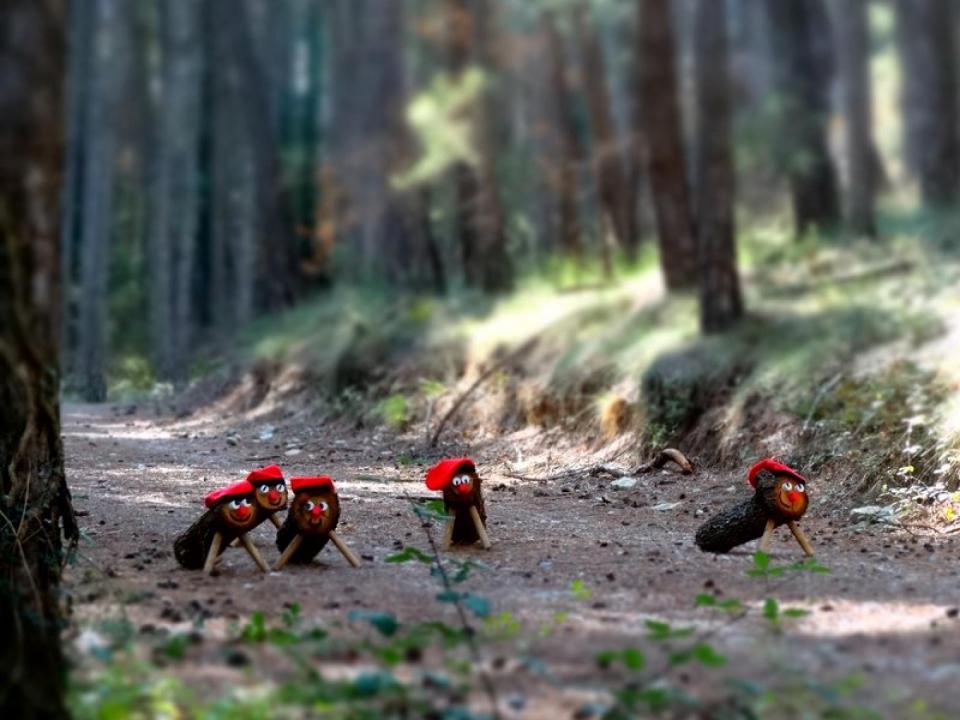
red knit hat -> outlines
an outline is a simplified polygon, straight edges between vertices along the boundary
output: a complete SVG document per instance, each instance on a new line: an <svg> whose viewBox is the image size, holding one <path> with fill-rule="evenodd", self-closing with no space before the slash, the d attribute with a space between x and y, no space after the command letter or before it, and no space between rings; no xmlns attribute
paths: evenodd
<svg viewBox="0 0 960 720"><path fill-rule="evenodd" d="M470 472L476 472L474 460L466 457L460 458L446 459L440 461L427 471L426 480L426 485L431 491L443 490L452 480L455 475L461 470L466 468Z"/></svg>
<svg viewBox="0 0 960 720"><path fill-rule="evenodd" d="M329 487L331 491L336 492L332 478L328 476L317 476L315 477L300 477L292 478L290 482L292 490L295 494L301 491Z"/></svg>
<svg viewBox="0 0 960 720"><path fill-rule="evenodd" d="M808 481L797 471L771 458L760 460L749 469L748 476L748 482L752 487L756 488L756 477L760 472L765 470L777 475L786 475L802 482Z"/></svg>
<svg viewBox="0 0 960 720"><path fill-rule="evenodd" d="M254 486L249 482L245 480L211 492L205 498L204 503L206 507L211 509L223 501L236 497L243 497L254 493Z"/></svg>
<svg viewBox="0 0 960 720"><path fill-rule="evenodd" d="M271 465L251 471L246 479L252 484L264 481L280 481L284 480L281 468L276 465Z"/></svg>

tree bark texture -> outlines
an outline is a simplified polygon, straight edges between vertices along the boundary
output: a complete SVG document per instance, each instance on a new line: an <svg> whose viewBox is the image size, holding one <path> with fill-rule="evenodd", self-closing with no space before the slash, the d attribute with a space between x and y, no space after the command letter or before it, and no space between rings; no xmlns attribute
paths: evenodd
<svg viewBox="0 0 960 720"><path fill-rule="evenodd" d="M6 0L0 6L0 287L0 457L0 625L5 629L0 648L0 716L27 720L69 717L64 705L65 665L60 643L62 619L58 589L63 558L62 531L73 546L78 536L64 475L58 404L58 356L60 192L63 167L63 94L65 79L65 4L59 0Z"/></svg>

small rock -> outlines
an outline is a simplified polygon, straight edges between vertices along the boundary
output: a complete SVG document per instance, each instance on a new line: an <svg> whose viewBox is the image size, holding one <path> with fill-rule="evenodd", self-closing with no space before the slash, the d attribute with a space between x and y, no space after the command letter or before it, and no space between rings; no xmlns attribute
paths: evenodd
<svg viewBox="0 0 960 720"><path fill-rule="evenodd" d="M293 448L286 450L284 454L289 457L300 455L302 452L302 450L298 448Z"/></svg>
<svg viewBox="0 0 960 720"><path fill-rule="evenodd" d="M947 609L946 614L948 618L955 619L960 615L960 608L954 607Z"/></svg>
<svg viewBox="0 0 960 720"><path fill-rule="evenodd" d="M612 487L619 489L630 489L636 486L638 478L631 476L625 476L620 478L619 478L611 483Z"/></svg>
<svg viewBox="0 0 960 720"><path fill-rule="evenodd" d="M227 445L233 447L238 445L238 439L235 437L231 436L226 438L226 441Z"/></svg>
<svg viewBox="0 0 960 720"><path fill-rule="evenodd" d="M663 503L653 506L652 510L664 512L670 511L675 509L679 506L683 504L682 501L672 502L673 503L667 502Z"/></svg>

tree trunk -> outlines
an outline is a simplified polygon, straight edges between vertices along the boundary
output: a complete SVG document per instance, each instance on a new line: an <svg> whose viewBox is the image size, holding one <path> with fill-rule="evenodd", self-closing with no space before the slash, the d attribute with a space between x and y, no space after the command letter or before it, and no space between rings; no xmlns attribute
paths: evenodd
<svg viewBox="0 0 960 720"><path fill-rule="evenodd" d="M557 160L559 167L558 178L561 246L564 253L578 262L582 258L581 229L579 219L579 190L578 167L583 163L585 154L573 113L573 101L566 76L567 68L563 44L552 13L548 11L541 15L542 28L550 65L550 83L552 90L552 118L559 140L560 156Z"/></svg>
<svg viewBox="0 0 960 720"><path fill-rule="evenodd" d="M901 105L904 117L906 155L908 164L918 177L923 201L927 206L937 206L955 202L960 184L960 139L958 127L954 10L951 0L896 0L896 35L902 67Z"/></svg>
<svg viewBox="0 0 960 720"><path fill-rule="evenodd" d="M113 0L93 0L86 8L90 14L91 48L84 128L81 180L83 192L81 228L79 247L80 281L77 370L80 390L86 401L99 402L106 400L106 377L108 281L115 171L115 133L119 78L117 73L118 15L119 9Z"/></svg>
<svg viewBox="0 0 960 720"><path fill-rule="evenodd" d="M199 221L199 163L200 147L201 69L199 6L174 0L161 0L162 108L158 130L150 252L152 354L156 373L162 379L184 381L187 355L195 326L193 299L193 272Z"/></svg>
<svg viewBox="0 0 960 720"><path fill-rule="evenodd" d="M631 196L622 147L616 131L610 95L608 89L606 68L598 30L589 17L586 8L580 5L575 14L576 28L582 59L585 80L583 84L590 116L594 145L592 156L599 192L600 205L620 247L624 249L629 260L635 259L638 245L635 201Z"/></svg>
<svg viewBox="0 0 960 720"><path fill-rule="evenodd" d="M848 180L848 224L854 233L870 236L875 235L874 211L874 196L877 184L874 178L876 150L873 141L872 114L872 96L869 64L870 54L870 42L868 22L868 0L832 0L836 52L838 61L843 99Z"/></svg>
<svg viewBox="0 0 960 720"><path fill-rule="evenodd" d="M496 153L497 149L494 106L496 100L495 89L488 79L469 111L472 121L472 144L479 159L474 163L458 162L453 171L456 193L457 231L466 284L490 293L506 291L513 287L513 270L507 253L505 224L496 181ZM484 70L488 78L499 74L494 26L496 5L488 0L445 0L444 7L448 36L447 67L455 83L462 81L466 72L474 63Z"/></svg>
<svg viewBox="0 0 960 720"><path fill-rule="evenodd" d="M734 215L735 181L731 144L730 80L727 35L726 0L698 0L695 22L696 120L696 199L697 203L700 274L700 329L707 333L728 330L743 314L743 305L736 263L735 219Z"/></svg>
<svg viewBox="0 0 960 720"><path fill-rule="evenodd" d="M59 286L60 179L63 167L63 113L65 5L53 0L4 0L0 8L0 256L0 412L0 618L6 636L0 644L0 717L30 720L68 718L64 702L65 664L60 645L61 622L59 586L63 555L60 527L73 547L79 537L64 476L58 402L57 316L60 303Z"/></svg>
<svg viewBox="0 0 960 720"><path fill-rule="evenodd" d="M812 228L830 228L840 219L835 172L827 147L826 129L829 113L828 83L824 71L823 41L825 14L821 0L798 0L787 2L780 0L766 0L773 43L775 82L783 97L780 113L780 136L785 154L783 161L791 190L796 231L798 235Z"/></svg>
<svg viewBox="0 0 960 720"><path fill-rule="evenodd" d="M690 211L689 189L687 185L677 80L675 66L675 48L669 0L638 0L639 24L637 52L640 56L639 101L640 128L653 198L660 252L660 262L667 289L671 291L690 289L697 284L696 244Z"/></svg>

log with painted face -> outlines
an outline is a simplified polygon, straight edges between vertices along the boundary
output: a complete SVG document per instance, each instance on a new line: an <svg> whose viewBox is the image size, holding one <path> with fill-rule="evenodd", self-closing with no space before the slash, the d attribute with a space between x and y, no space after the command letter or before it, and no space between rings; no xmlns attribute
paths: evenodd
<svg viewBox="0 0 960 720"><path fill-rule="evenodd" d="M275 514L287 506L288 497L286 484L281 470L276 464L252 471L246 479L255 489L256 501L261 511L279 528L281 523Z"/></svg>
<svg viewBox="0 0 960 720"><path fill-rule="evenodd" d="M277 532L276 543L282 554L274 568L279 570L288 562L299 564L309 563L326 545L328 540L333 542L352 566L359 567L359 560L338 537L335 531L340 520L340 503L333 481L327 476L293 478L290 485L294 495L287 517Z"/></svg>
<svg viewBox="0 0 960 720"><path fill-rule="evenodd" d="M480 540L485 548L489 550L490 542L486 532L486 515L482 489L482 481L478 474L475 463L468 457L441 460L428 471L426 478L426 484L429 489L442 492L446 511L454 517L448 525L444 546L452 544L461 545L471 545Z"/></svg>
<svg viewBox="0 0 960 720"><path fill-rule="evenodd" d="M760 549L766 551L770 535L775 528L786 523L806 555L813 555L812 547L797 523L804 515L808 506L807 481L798 471L771 459L765 459L752 466L748 474L748 482L754 489L753 497L712 517L698 529L695 540L700 549L708 552L725 553L738 546L758 538L762 538Z"/></svg>
<svg viewBox="0 0 960 720"><path fill-rule="evenodd" d="M260 523L266 517L257 504L253 485L245 480L209 493L204 500L207 511L181 535L174 542L174 554L180 565L188 569L212 569L212 563L234 539L239 538L261 568L265 567L246 539L246 534Z"/></svg>

